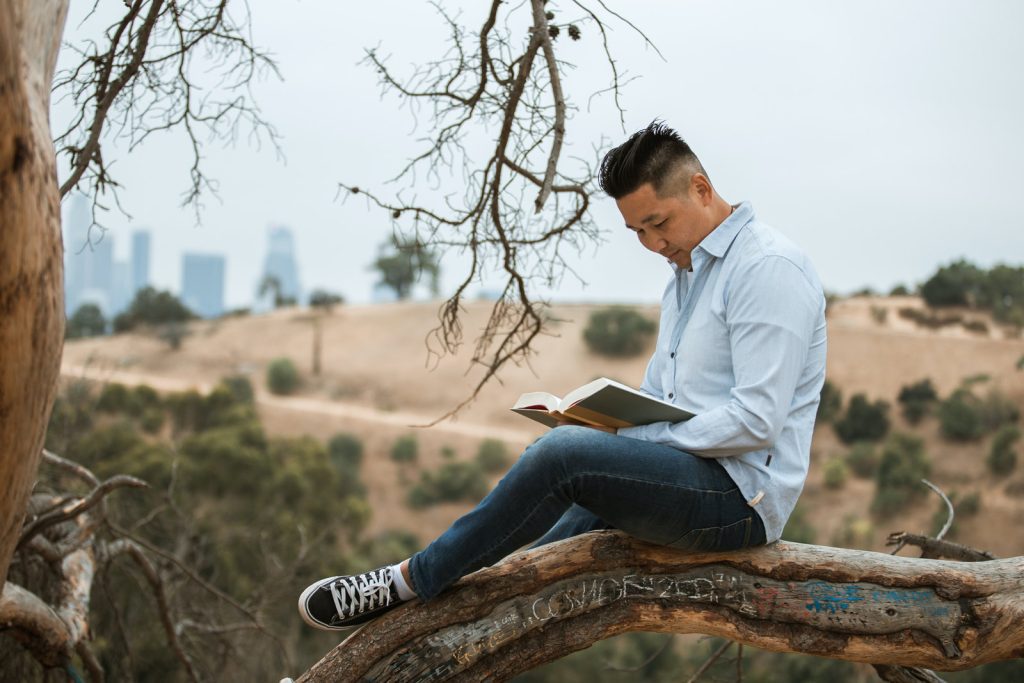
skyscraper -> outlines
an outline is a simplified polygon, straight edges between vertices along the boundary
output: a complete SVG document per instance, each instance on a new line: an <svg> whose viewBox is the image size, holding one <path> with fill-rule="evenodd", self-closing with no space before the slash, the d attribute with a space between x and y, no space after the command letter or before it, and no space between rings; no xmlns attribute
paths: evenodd
<svg viewBox="0 0 1024 683"><path fill-rule="evenodd" d="M64 231L65 249L65 311L70 317L82 304L91 303L98 305L106 318L113 313L113 237L97 229L90 234L92 216L89 198L82 194L77 194L71 199Z"/></svg>
<svg viewBox="0 0 1024 683"><path fill-rule="evenodd" d="M298 267L294 251L294 240L291 232L287 227L280 226L270 229L268 250L259 286L268 276L276 279L280 287L279 295L283 298L299 301L301 297L301 290Z"/></svg>
<svg viewBox="0 0 1024 683"><path fill-rule="evenodd" d="M188 253L183 254L182 302L196 314L206 318L218 317L224 313L224 302L225 259L222 255Z"/></svg>
<svg viewBox="0 0 1024 683"><path fill-rule="evenodd" d="M145 230L135 230L132 235L131 258L131 298L141 289L149 285L150 247L150 233Z"/></svg>

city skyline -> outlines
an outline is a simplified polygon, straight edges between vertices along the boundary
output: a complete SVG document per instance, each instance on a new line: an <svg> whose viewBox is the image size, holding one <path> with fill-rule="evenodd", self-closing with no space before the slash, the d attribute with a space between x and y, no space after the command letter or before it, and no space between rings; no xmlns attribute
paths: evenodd
<svg viewBox="0 0 1024 683"><path fill-rule="evenodd" d="M1024 227L1014 196L1024 181L1024 129L1017 124L1024 107L1024 85L1013 70L1024 58L1024 45L1012 31L1024 18L1024 4L987 1L967 4L949 0L836 4L786 0L770 4L732 0L714 3L635 2L619 8L658 45L664 60L626 27L611 21L610 45L629 83L623 93L624 125L608 97L587 98L608 86L609 71L591 25L579 42L559 43L560 54L578 67L566 73L566 92L577 105L568 122L564 154L587 158L658 116L681 131L701 158L719 192L729 201L751 200L758 216L805 248L828 290L846 294L868 285L878 290L921 282L940 266L962 257L984 267L1024 254ZM315 1L298 10L291 2L264 4L253 11L253 39L273 52L283 75L252 84L265 117L281 134L281 156L265 145L204 144L204 170L217 182L218 196L204 195L198 225L193 207L179 205L193 159L179 132L154 136L130 153L113 135L104 139L104 158L115 161L126 217L113 208L98 217L120 243L132 226L147 226L153 234L151 279L156 286L180 292L179 262L184 251L225 253L231 263L225 293L227 307L248 305L265 259L263 232L279 222L293 226L305 287L338 291L353 303L371 302L375 276L367 266L391 232L390 215L372 209L362 196L338 195L339 182L354 183L388 196L403 189L386 183L423 145L427 116L418 128L399 98L381 95L375 71L357 64L367 47L367 27L389 27L381 43L399 71L444 53L447 29L427 4L383 2L359 7L357 22L347 7ZM535 289L536 295L562 301L655 302L670 274L656 255L645 254L622 224L613 202L597 193L590 208L605 241L588 241L580 254L566 253L568 265L578 274ZM87 6L72 6L67 41L92 38L114 8L99 6L92 21L83 21ZM441 291L451 291L464 271L464 254L446 253ZM450 4L472 31L482 10L472 3ZM54 126L74 115L63 102L54 102ZM424 195L440 192L426 181L409 193ZM393 15L399 6L409 21L394 26ZM475 142L486 141L493 131L480 130Z"/></svg>

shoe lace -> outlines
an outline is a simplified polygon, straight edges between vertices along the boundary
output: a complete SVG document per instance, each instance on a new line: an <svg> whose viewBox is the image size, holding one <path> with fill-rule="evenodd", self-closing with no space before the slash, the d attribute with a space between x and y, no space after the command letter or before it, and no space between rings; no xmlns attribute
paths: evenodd
<svg viewBox="0 0 1024 683"><path fill-rule="evenodd" d="M352 577L345 577L330 584L330 589L337 613L343 619L352 617L367 610L390 604L391 600L392 568L386 567L379 570L369 572Z"/></svg>

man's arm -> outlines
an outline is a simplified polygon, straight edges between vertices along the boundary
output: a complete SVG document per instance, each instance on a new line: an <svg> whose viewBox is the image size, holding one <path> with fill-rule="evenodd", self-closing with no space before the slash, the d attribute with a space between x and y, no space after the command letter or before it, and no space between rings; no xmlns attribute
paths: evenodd
<svg viewBox="0 0 1024 683"><path fill-rule="evenodd" d="M620 430L622 435L670 445L704 457L726 457L768 447L776 440L788 416L796 386L804 367L823 304L822 294L797 266L784 257L768 256L738 274L728 293L727 322L735 382L728 402L682 423L663 422Z"/></svg>

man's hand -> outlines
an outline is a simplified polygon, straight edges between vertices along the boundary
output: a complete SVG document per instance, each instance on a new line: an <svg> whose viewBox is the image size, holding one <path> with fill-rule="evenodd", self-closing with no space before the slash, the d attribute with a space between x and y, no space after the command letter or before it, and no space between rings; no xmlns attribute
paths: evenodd
<svg viewBox="0 0 1024 683"><path fill-rule="evenodd" d="M617 434L617 429L615 428L590 424L562 417L558 419L557 426L581 426L613 434Z"/></svg>

